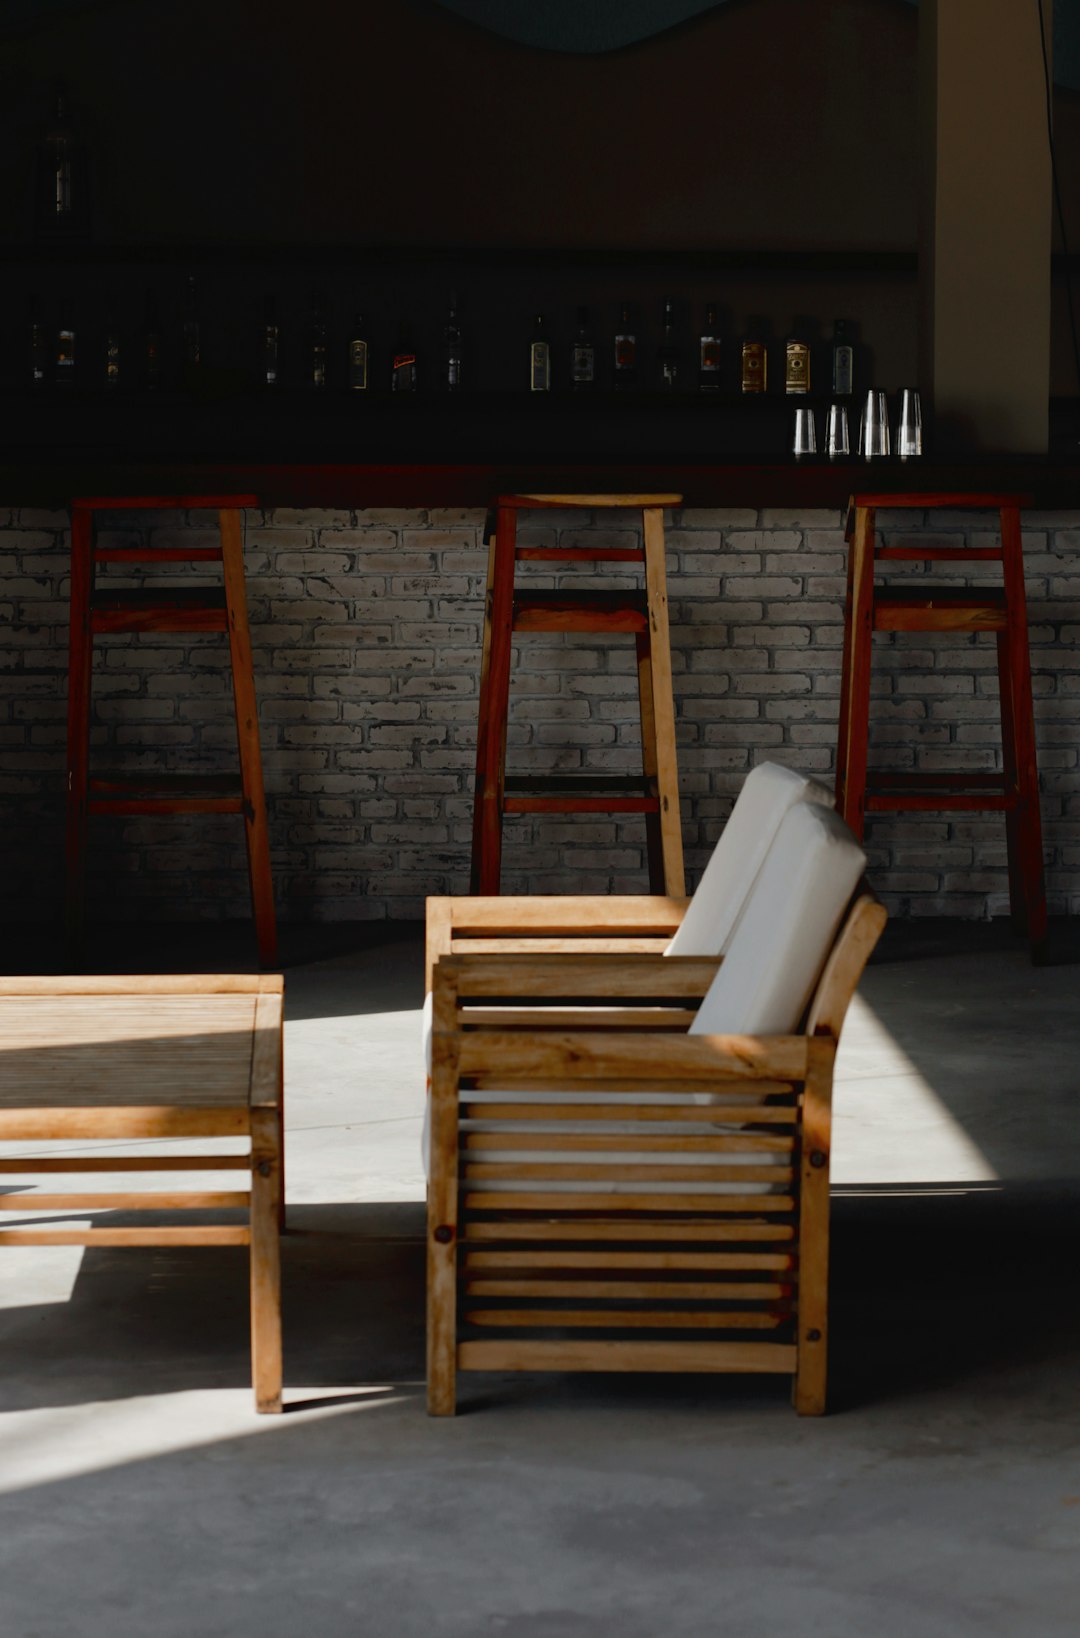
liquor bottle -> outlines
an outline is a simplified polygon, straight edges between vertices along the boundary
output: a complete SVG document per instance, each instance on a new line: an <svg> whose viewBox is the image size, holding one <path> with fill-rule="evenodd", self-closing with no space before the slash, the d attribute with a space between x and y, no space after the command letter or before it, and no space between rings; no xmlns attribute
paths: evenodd
<svg viewBox="0 0 1080 1638"><path fill-rule="evenodd" d="M615 389L627 389L637 386L637 337L633 327L629 304L623 304L620 309L620 315L614 339L613 378Z"/></svg>
<svg viewBox="0 0 1080 1638"><path fill-rule="evenodd" d="M533 334L530 346L530 390L546 392L551 389L551 355L544 314L537 314L534 321Z"/></svg>
<svg viewBox="0 0 1080 1638"><path fill-rule="evenodd" d="M314 390L321 391L327 387L327 334L322 299L316 294L311 297L309 333L309 364L308 383Z"/></svg>
<svg viewBox="0 0 1080 1638"><path fill-rule="evenodd" d="M69 117L67 93L63 85L57 85L53 115L44 133L38 149L35 208L36 230L39 238L50 240L78 237L89 229L89 205L84 151L76 139Z"/></svg>
<svg viewBox="0 0 1080 1638"><path fill-rule="evenodd" d="M197 284L194 276L189 276L186 287L184 309L182 321L182 356L185 372L197 371L201 364L201 330Z"/></svg>
<svg viewBox="0 0 1080 1638"><path fill-rule="evenodd" d="M790 395L795 394L807 394L810 390L810 349L808 343L796 337L792 337L787 342L785 352L785 392Z"/></svg>
<svg viewBox="0 0 1080 1638"><path fill-rule="evenodd" d="M699 391L708 392L720 391L721 383L721 344L717 334L717 314L716 305L709 303L706 308L704 327L699 339L699 356L698 377Z"/></svg>
<svg viewBox="0 0 1080 1638"><path fill-rule="evenodd" d="M75 331L70 321L70 303L65 301L59 305L61 312L69 316L57 327L54 357L54 378L57 386L67 387L73 384L75 377Z"/></svg>
<svg viewBox="0 0 1080 1638"><path fill-rule="evenodd" d="M832 354L832 392L835 397L850 397L854 390L854 349L850 336L849 327L846 321L838 319L834 321L834 334Z"/></svg>
<svg viewBox="0 0 1080 1638"><path fill-rule="evenodd" d="M365 392L368 388L368 342L366 338L366 327L363 314L356 312L347 351L347 377L349 390Z"/></svg>
<svg viewBox="0 0 1080 1638"><path fill-rule="evenodd" d="M411 334L407 325L403 323L399 326L397 346L393 356L392 367L391 388L394 393L412 393L417 389L418 375L417 357L411 343Z"/></svg>
<svg viewBox="0 0 1080 1638"><path fill-rule="evenodd" d="M457 295L451 293L447 318L442 338L441 383L443 389L449 391L459 391L463 384L463 344L457 308Z"/></svg>
<svg viewBox="0 0 1080 1638"><path fill-rule="evenodd" d="M104 340L104 361L103 384L107 391L114 391L121 385L121 366L120 362L121 342L119 329L114 315L111 311L107 313Z"/></svg>
<svg viewBox="0 0 1080 1638"><path fill-rule="evenodd" d="M768 351L763 336L763 322L755 317L748 320L746 335L741 348L741 391L745 394L764 394L767 390Z"/></svg>
<svg viewBox="0 0 1080 1638"><path fill-rule="evenodd" d="M657 378L660 389L665 392L672 392L678 389L680 360L677 341L674 297L664 296L662 310L662 337L657 356Z"/></svg>
<svg viewBox="0 0 1080 1638"><path fill-rule="evenodd" d="M29 360L28 380L32 388L39 389L47 387L49 378L49 346L46 326L41 321L36 297L31 296L29 303L28 326Z"/></svg>
<svg viewBox="0 0 1080 1638"><path fill-rule="evenodd" d="M146 390L153 391L160 387L162 366L161 359L162 352L161 329L158 312L156 290L148 289L145 297L144 320L141 341L142 384Z"/></svg>
<svg viewBox="0 0 1080 1638"><path fill-rule="evenodd" d="M572 391L590 390L596 383L596 368L595 349L592 336L589 308L580 305L577 310L577 327L570 351L570 379Z"/></svg>
<svg viewBox="0 0 1080 1638"><path fill-rule="evenodd" d="M260 353L259 376L261 384L268 389L278 386L280 381L280 328L278 323L276 299L273 295L269 295L266 300L263 324L260 329Z"/></svg>

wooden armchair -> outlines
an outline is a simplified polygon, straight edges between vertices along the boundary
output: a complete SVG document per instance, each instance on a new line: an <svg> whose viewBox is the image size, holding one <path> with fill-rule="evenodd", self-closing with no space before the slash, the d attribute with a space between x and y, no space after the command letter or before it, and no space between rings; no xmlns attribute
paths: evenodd
<svg viewBox="0 0 1080 1638"><path fill-rule="evenodd" d="M428 1256L428 1392L432 1414L453 1414L458 1369L777 1372L793 1375L796 1410L813 1414L825 1410L831 1091L836 1049L846 1009L885 920L885 910L859 882L864 856L839 819L824 808L801 802L783 821L744 908L725 959L613 952L483 950L442 956L435 964ZM437 941L447 921L445 901L434 902Z"/></svg>

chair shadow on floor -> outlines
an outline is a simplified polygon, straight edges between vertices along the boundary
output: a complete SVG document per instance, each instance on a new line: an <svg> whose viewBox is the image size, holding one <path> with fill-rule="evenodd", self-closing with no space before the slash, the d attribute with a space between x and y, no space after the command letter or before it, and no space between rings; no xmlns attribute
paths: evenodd
<svg viewBox="0 0 1080 1638"><path fill-rule="evenodd" d="M830 1410L834 1414L863 1412L893 1400L968 1386L1080 1357L1080 1276L1073 1251L1080 1240L1080 1187L976 1185L888 1186L838 1190L834 1198ZM68 1299L0 1309L0 1413L211 1389L247 1389L250 1377L245 1248L97 1248L83 1252ZM417 1203L295 1205L283 1244L286 1409L293 1412L407 1394L422 1417L424 1362L424 1207ZM783 1382L739 1377L502 1377L497 1394L479 1374L463 1386L461 1411L554 1400L587 1413L641 1407L701 1408L718 1417L787 1403ZM42 1254L13 1247L0 1255L0 1285L19 1257Z"/></svg>

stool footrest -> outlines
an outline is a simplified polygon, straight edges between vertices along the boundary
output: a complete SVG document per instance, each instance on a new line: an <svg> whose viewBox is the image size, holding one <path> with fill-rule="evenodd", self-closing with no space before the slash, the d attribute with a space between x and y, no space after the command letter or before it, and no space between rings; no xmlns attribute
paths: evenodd
<svg viewBox="0 0 1080 1638"><path fill-rule="evenodd" d="M894 773L875 772L868 777L866 789L866 811L886 811L953 810L957 811L1008 810L1016 805L1016 792L1007 787L1004 773L984 773L907 771Z"/></svg>
<svg viewBox="0 0 1080 1638"><path fill-rule="evenodd" d="M514 592L512 628L517 631L574 631L589 633L608 631L635 633L648 629L645 593L632 590L604 591L566 591Z"/></svg>
<svg viewBox="0 0 1080 1638"><path fill-rule="evenodd" d="M660 806L658 796L650 791L643 776L599 776L584 774L576 776L508 776L505 782L504 811L508 813L544 812L602 812L657 813Z"/></svg>
<svg viewBox="0 0 1080 1638"><path fill-rule="evenodd" d="M245 801L235 776L165 775L117 775L99 776L89 781L88 810L95 815L158 815L172 813L244 813Z"/></svg>
<svg viewBox="0 0 1080 1638"><path fill-rule="evenodd" d="M873 611L874 630L943 630L1004 630L1007 624L1007 604L1002 587L970 588L920 586L916 588L879 587L875 589Z"/></svg>
<svg viewBox="0 0 1080 1638"><path fill-rule="evenodd" d="M140 588L109 592L96 591L92 598L90 610L91 629L94 634L157 631L226 631L228 618L224 590L219 588L199 586L190 588Z"/></svg>

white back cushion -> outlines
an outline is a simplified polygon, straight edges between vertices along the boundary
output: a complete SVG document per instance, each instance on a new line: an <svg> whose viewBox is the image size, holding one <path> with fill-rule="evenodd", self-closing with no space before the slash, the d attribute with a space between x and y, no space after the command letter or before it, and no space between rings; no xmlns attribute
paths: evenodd
<svg viewBox="0 0 1080 1638"><path fill-rule="evenodd" d="M721 967L702 1002L689 1033L789 1034L797 1029L865 865L865 854L837 813L815 802L801 801L792 806L785 815L736 926Z"/></svg>
<svg viewBox="0 0 1080 1638"><path fill-rule="evenodd" d="M681 924L664 953L683 956L716 956L725 953L737 922L783 818L794 804L808 801L831 809L834 796L822 786L805 776L776 763L763 762L748 775Z"/></svg>

